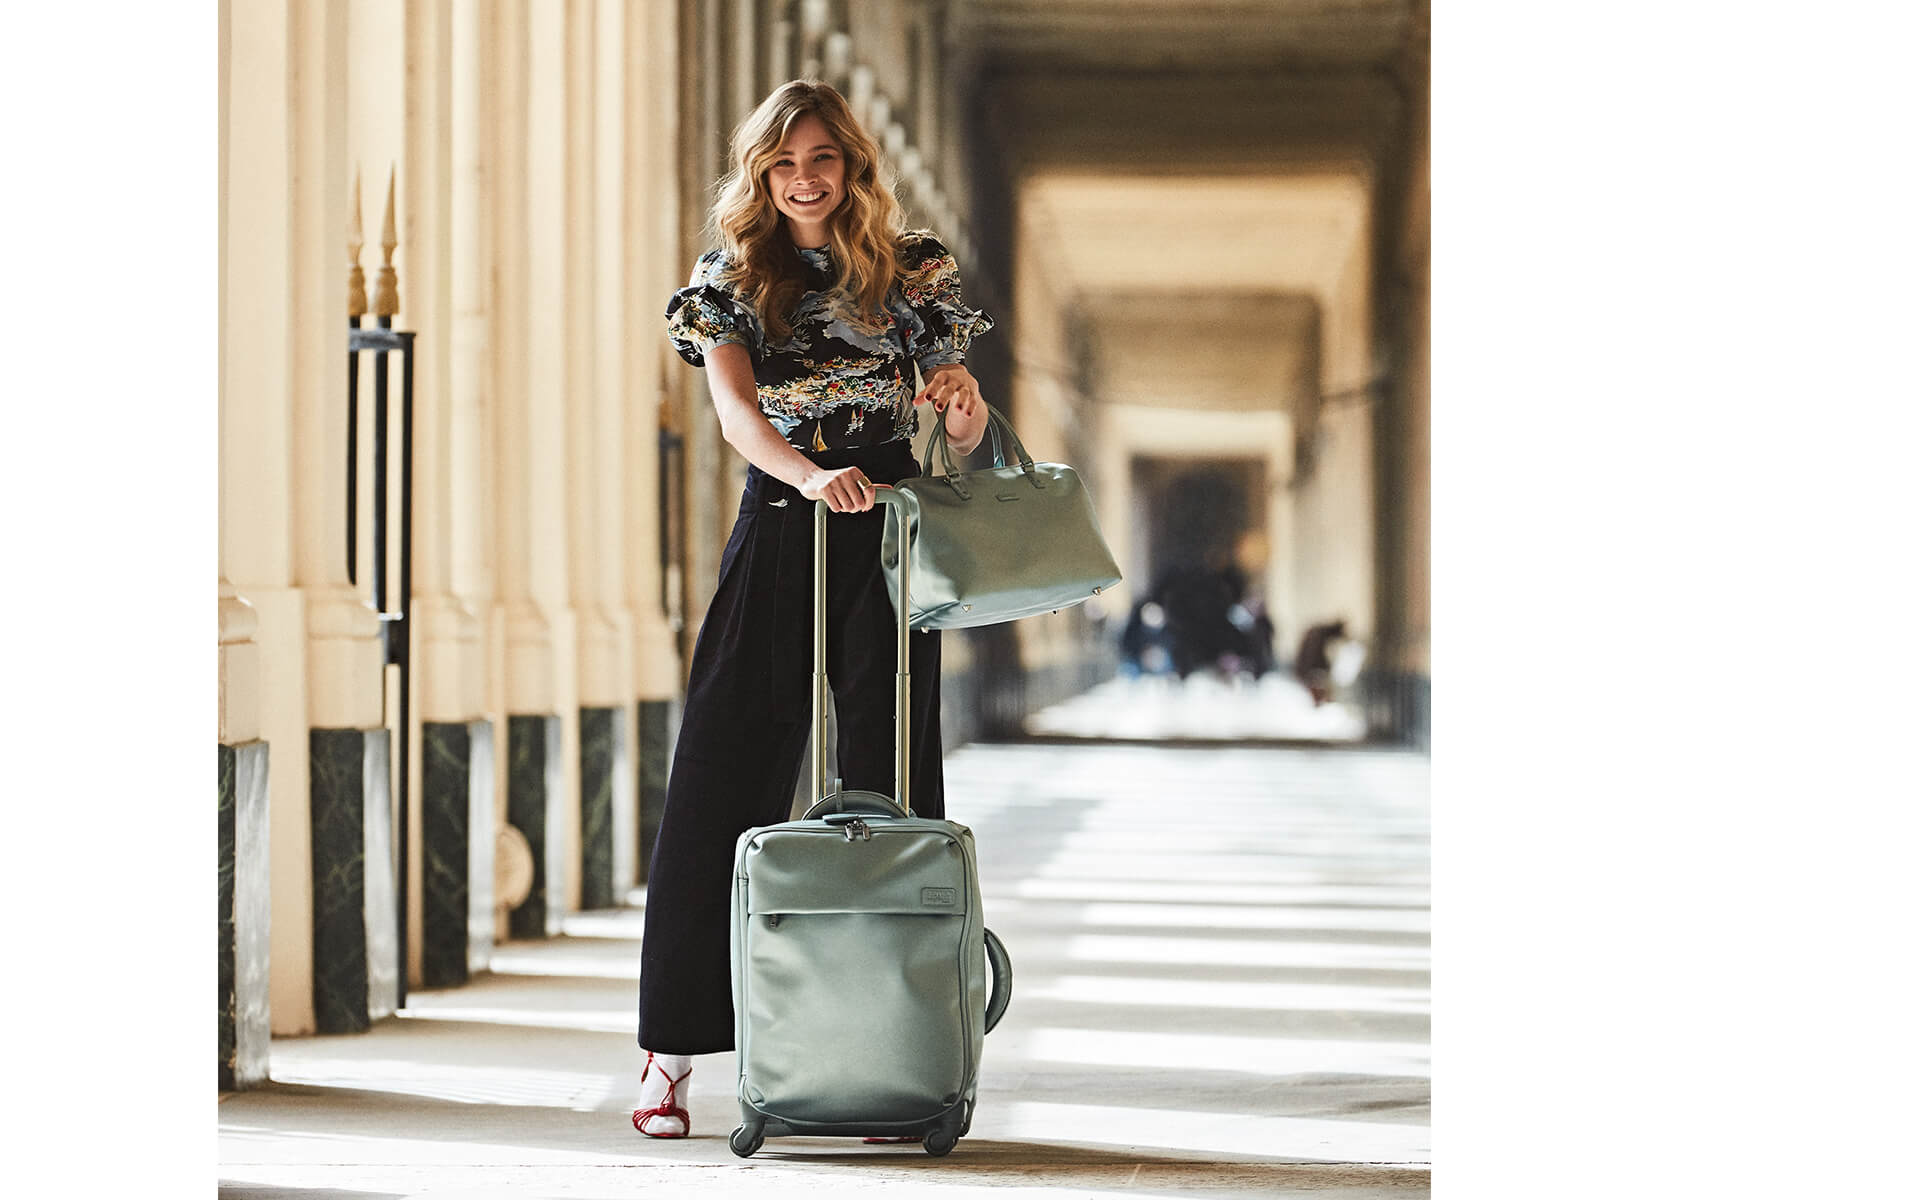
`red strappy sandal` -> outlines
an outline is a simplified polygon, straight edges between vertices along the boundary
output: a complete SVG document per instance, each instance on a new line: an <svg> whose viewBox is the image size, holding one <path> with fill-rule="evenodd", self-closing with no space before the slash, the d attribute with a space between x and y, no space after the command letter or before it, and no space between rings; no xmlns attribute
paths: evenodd
<svg viewBox="0 0 1920 1200"><path fill-rule="evenodd" d="M646 1136L661 1138L683 1138L689 1135L691 1126L690 1117L686 1109L675 1103L677 1086L691 1075L690 1068L678 1078L662 1073L669 1084L660 1104L650 1108L634 1110L632 1119L635 1129ZM643 1127L649 1119L677 1117L682 1122L683 1128L681 1132L667 1133L652 1133ZM650 1052L641 1079L642 1084L654 1067L654 1054Z"/></svg>
<svg viewBox="0 0 1920 1200"><path fill-rule="evenodd" d="M913 1136L887 1137L869 1137L863 1138L863 1144L917 1144L923 1141L922 1136Z"/></svg>

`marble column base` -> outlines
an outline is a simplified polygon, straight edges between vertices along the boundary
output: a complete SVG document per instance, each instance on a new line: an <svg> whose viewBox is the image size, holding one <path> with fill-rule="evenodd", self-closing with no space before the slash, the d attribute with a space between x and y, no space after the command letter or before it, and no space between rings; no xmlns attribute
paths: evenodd
<svg viewBox="0 0 1920 1200"><path fill-rule="evenodd" d="M218 923L219 1089L225 1091L244 1089L267 1081L270 1032L268 978L270 934L270 889L268 743L256 741L235 746L219 745L219 790Z"/></svg>
<svg viewBox="0 0 1920 1200"><path fill-rule="evenodd" d="M564 906L567 863L562 803L564 792L560 717L546 715L508 715L508 820L527 840L534 864L534 880L527 899L509 915L509 932L513 938L542 938L559 934Z"/></svg>
<svg viewBox="0 0 1920 1200"><path fill-rule="evenodd" d="M611 812L610 835L612 879L610 905L617 907L624 904L630 891L638 885L638 827L639 819L635 762L635 732L624 708L610 709L614 736L611 769Z"/></svg>
<svg viewBox="0 0 1920 1200"><path fill-rule="evenodd" d="M389 736L386 730L316 729L310 731L310 799L312 826L314 1000L317 1033L359 1032L397 1010L398 944L392 829Z"/></svg>
<svg viewBox="0 0 1920 1200"><path fill-rule="evenodd" d="M1431 751L1431 680L1426 673L1368 668L1362 672L1359 690L1367 719L1369 736L1379 740L1396 742Z"/></svg>
<svg viewBox="0 0 1920 1200"><path fill-rule="evenodd" d="M643 884L661 821L669 776L670 758L676 735L674 727L677 704L671 700L640 700L638 704L638 744L636 758L638 813L637 878Z"/></svg>
<svg viewBox="0 0 1920 1200"><path fill-rule="evenodd" d="M580 850L581 906L583 910L604 909L615 905L613 858L613 786L619 711L613 708L585 707L580 709Z"/></svg>
<svg viewBox="0 0 1920 1200"><path fill-rule="evenodd" d="M459 986L488 964L492 950L494 865L492 724L487 720L464 723L423 722L422 803L423 924L422 985L429 988Z"/></svg>

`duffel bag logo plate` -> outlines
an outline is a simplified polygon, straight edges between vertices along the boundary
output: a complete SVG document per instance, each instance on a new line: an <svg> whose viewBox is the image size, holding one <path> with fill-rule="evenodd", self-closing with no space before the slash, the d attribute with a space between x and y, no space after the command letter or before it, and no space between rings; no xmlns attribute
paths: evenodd
<svg viewBox="0 0 1920 1200"><path fill-rule="evenodd" d="M925 906L953 907L957 900L957 892L955 888L937 887L923 887L921 891L921 903Z"/></svg>

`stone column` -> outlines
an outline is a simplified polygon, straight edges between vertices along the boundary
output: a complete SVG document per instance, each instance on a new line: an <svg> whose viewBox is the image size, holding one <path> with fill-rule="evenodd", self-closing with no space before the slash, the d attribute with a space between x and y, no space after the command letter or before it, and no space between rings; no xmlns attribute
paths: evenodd
<svg viewBox="0 0 1920 1200"><path fill-rule="evenodd" d="M730 11L726 14L726 23L731 34L726 66L730 88L729 130L742 119L764 96L761 86L765 73L767 57L759 16L760 0L727 0Z"/></svg>
<svg viewBox="0 0 1920 1200"><path fill-rule="evenodd" d="M1378 577L1379 639L1363 675L1372 731L1425 747L1430 741L1429 610L1430 602L1429 197L1429 61L1425 30L1403 48L1399 69L1407 102L1404 152L1391 155L1376 175L1375 200L1381 218L1375 222L1376 274L1375 360L1384 385L1378 391L1376 517L1380 533Z"/></svg>
<svg viewBox="0 0 1920 1200"><path fill-rule="evenodd" d="M469 810L468 970L484 969L495 938L504 934L503 900L496 892L496 849L503 841L516 850L525 844L507 833L507 752L504 624L499 598L500 505L496 451L503 373L501 344L516 323L502 318L493 274L501 256L503 141L501 118L510 101L504 92L497 3L455 4L452 17L451 215L450 416L448 567L454 593L476 616L473 629L478 642L470 661L484 723L468 721ZM460 786L458 777L450 775L444 787L450 813Z"/></svg>
<svg viewBox="0 0 1920 1200"><path fill-rule="evenodd" d="M668 380L688 385L691 372L666 343L664 313L670 291L684 283L692 261L682 261L681 193L646 180L647 164L673 161L680 127L680 20L676 5L652 5L627 24L624 61L642 65L626 74L624 138L629 169L622 191L626 237L622 280L626 335L621 341L621 392L625 400L627 461L619 510L624 516L626 608L634 615L633 669L638 827L634 845L637 877L643 880L664 800L682 670L675 634L663 598L679 591L679 578L663 578L660 436L673 396Z"/></svg>
<svg viewBox="0 0 1920 1200"><path fill-rule="evenodd" d="M717 585L718 566L727 531L722 519L734 510L725 503L732 458L738 457L722 438L703 375L680 364L674 369L686 372L684 416L686 493L685 614L688 625L696 630ZM684 283L707 240L703 228L711 201L711 187L725 169L727 140L733 125L727 120L720 0L699 0L694 33L699 64L691 74L696 86L695 105L683 120L690 150L681 160L684 232L677 269L678 283Z"/></svg>
<svg viewBox="0 0 1920 1200"><path fill-rule="evenodd" d="M504 636L508 820L523 834L534 856L534 888L509 922L513 936L534 937L558 933L560 915L577 900L578 874L568 869L578 837L578 812L566 799L577 794L576 652L569 589L566 501L566 212L567 159L566 94L568 10L557 4L503 11L497 39L501 85L497 299L500 396L497 427L499 592Z"/></svg>
<svg viewBox="0 0 1920 1200"><path fill-rule="evenodd" d="M796 52L798 31L795 11L795 0L776 0L770 7L766 52L764 57L762 95L770 94L774 88L797 76L796 65Z"/></svg>
<svg viewBox="0 0 1920 1200"><path fill-rule="evenodd" d="M331 895L316 895L315 880L369 892L367 843L386 814L345 777L363 780L371 763L384 760L379 622L346 573L345 329L349 166L346 150L347 5L317 3L297 6L231 5L223 10L221 460L223 572L255 610L259 653L259 732L281 752L269 843L272 946L269 985L274 1032L312 1032L318 996L345 991L354 1023L391 1009L393 911L348 913ZM359 769L342 773L311 759L315 740L329 742L329 760L351 758ZM316 948L323 923L329 939L356 944L357 952L336 956ZM336 845L315 840L316 831L341 825L360 832ZM389 867L375 863L372 892L392 883ZM336 807L356 804L353 821L334 821ZM236 854L249 843L236 811ZM235 800L248 790L236 757Z"/></svg>
<svg viewBox="0 0 1920 1200"><path fill-rule="evenodd" d="M1311 473L1305 475L1295 493L1293 612L1302 626L1344 617L1350 637L1369 642L1376 630L1374 585L1378 559L1375 547L1372 356L1369 248L1364 238L1354 238L1342 266L1318 300L1320 305L1319 398L1309 405L1298 428L1313 450ZM1367 206L1365 192L1356 188L1356 206ZM1360 217L1360 227L1366 229L1372 214Z"/></svg>
<svg viewBox="0 0 1920 1200"><path fill-rule="evenodd" d="M311 1031L311 959L305 740L304 610L293 580L291 532L293 523L292 409L287 379L292 350L291 292L282 268L291 254L290 208L294 198L289 163L294 109L288 83L293 30L285 7L228 4L221 4L220 169L220 570L248 596L250 613L237 611L238 595L221 597L223 643L221 693L223 728L232 714L243 722L247 707L234 688L250 679L258 691L256 735L281 746L282 784L269 799L280 810L260 869L271 879L269 1009L274 1032ZM248 656L275 669L272 674L244 671ZM234 871L253 871L235 858Z"/></svg>
<svg viewBox="0 0 1920 1200"><path fill-rule="evenodd" d="M618 600L600 587L604 570L618 571L617 512L604 495L619 470L621 413L603 362L617 351L605 343L620 331L607 328L606 290L602 280L617 220L609 224L602 180L619 180L619 161L602 162L599 155L610 136L617 151L617 103L610 114L600 100L610 80L618 96L620 8L588 0L568 0L564 47L564 127L559 251L563 301L555 340L564 369L563 407L564 511L567 571L564 594L575 618L576 744L570 765L578 775L569 868L578 885L570 895L570 908L604 908L615 904L615 781L628 750L622 735L628 634Z"/></svg>
<svg viewBox="0 0 1920 1200"><path fill-rule="evenodd" d="M454 572L459 527L482 524L468 484L480 471L471 427L481 402L470 342L459 322L464 305L472 302L473 265L462 260L481 247L472 227L477 198L463 192L484 186L474 133L479 64L478 6L431 0L405 9L403 173L413 183L401 234L409 265L405 324L421 333L415 373L414 707L417 713L413 823L410 899L410 978L430 988L458 985L487 964L492 946L493 820L493 726L486 716L479 595L463 595Z"/></svg>

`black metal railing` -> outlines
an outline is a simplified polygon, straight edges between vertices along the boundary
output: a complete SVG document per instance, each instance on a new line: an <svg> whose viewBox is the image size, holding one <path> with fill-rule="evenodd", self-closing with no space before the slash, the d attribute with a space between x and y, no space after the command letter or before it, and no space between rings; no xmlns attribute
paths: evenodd
<svg viewBox="0 0 1920 1200"><path fill-rule="evenodd" d="M383 687L387 667L398 668L398 718L394 753L395 869L399 970L398 1003L404 1005L407 993L409 877L410 730L412 578L413 353L415 332L391 330L391 317L380 317L378 329L349 329L349 407L355 410L361 354L372 353L374 404L372 438L372 585L374 606L382 623ZM390 474L398 458L397 587L389 585L389 536L392 529ZM393 445L390 394L391 355L400 359L399 435L397 448ZM349 480L355 480L357 456L357 426L349 426ZM349 532L349 571L352 567L357 526ZM357 504L350 498L349 507L357 522Z"/></svg>
<svg viewBox="0 0 1920 1200"><path fill-rule="evenodd" d="M359 182L356 176L353 220L350 238L347 487L347 562L349 581L357 585L359 389L361 355L371 353L374 402L371 443L373 510L372 522L373 602L381 625L383 664L381 678L383 719L388 668L397 668L398 728L387 722L393 738L391 783L398 962L396 1005L403 1008L407 999L410 835L410 735L412 575L413 355L416 333L391 328L400 303L393 255L398 243L395 219L395 174L390 175L381 245L384 257L371 305L377 325L371 329L361 327L368 305L359 258L361 248ZM392 356L398 354L401 368L398 447L393 446L390 401ZM389 552L392 494L390 474L398 458L397 564ZM390 586L390 567L397 576L397 588Z"/></svg>

